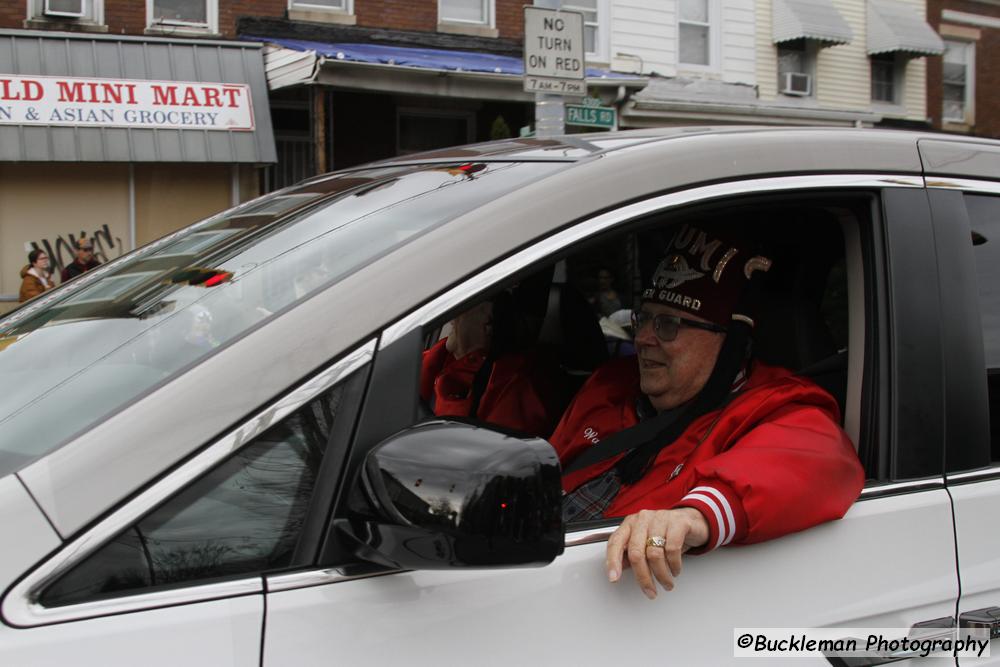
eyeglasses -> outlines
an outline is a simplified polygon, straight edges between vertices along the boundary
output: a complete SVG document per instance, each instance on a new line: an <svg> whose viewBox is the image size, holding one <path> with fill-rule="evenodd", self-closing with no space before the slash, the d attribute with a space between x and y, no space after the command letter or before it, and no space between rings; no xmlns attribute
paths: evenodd
<svg viewBox="0 0 1000 667"><path fill-rule="evenodd" d="M701 329L718 333L725 333L728 329L713 323L703 322L666 314L652 314L641 310L632 312L632 321L633 329L636 334L644 328L646 324L652 322L654 334L660 341L667 342L675 340L681 327L684 326Z"/></svg>
<svg viewBox="0 0 1000 667"><path fill-rule="evenodd" d="M93 250L93 246L78 246L78 250L90 252Z"/></svg>

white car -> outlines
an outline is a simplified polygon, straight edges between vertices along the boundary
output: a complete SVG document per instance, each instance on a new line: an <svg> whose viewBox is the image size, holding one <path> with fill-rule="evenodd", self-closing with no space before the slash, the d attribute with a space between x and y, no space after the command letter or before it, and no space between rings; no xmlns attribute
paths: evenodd
<svg viewBox="0 0 1000 667"><path fill-rule="evenodd" d="M22 306L0 321L1 665L440 665L744 664L734 654L736 628L885 627L968 624L1000 599L1000 314L1000 143L908 132L842 129L686 128L504 141L406 157L326 175L245 204L138 249ZM611 353L595 315L563 306L583 299L598 266L612 266L627 308L655 261L651 240L681 221L737 220L777 249L766 289L770 306L755 335L758 356L809 375L835 395L869 481L845 518L772 541L686 557L676 588L648 601L629 577L610 585L604 569L606 539L619 520L562 524L556 454L542 439L518 438L469 422L429 419L418 397L421 354L455 313L512 285L541 284L535 344L547 351L571 388ZM845 664L814 655L787 664Z"/></svg>

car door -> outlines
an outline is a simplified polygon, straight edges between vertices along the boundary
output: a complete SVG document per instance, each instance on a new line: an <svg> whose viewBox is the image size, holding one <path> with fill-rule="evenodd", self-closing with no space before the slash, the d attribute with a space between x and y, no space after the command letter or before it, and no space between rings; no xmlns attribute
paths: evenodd
<svg viewBox="0 0 1000 667"><path fill-rule="evenodd" d="M334 478L354 422L375 344L370 341L306 380L208 446L36 566L5 595L0 640L4 665L92 664L105 666L203 664L252 667L259 664L264 616L263 573L313 562L311 547L326 519L331 491L320 480Z"/></svg>
<svg viewBox="0 0 1000 667"><path fill-rule="evenodd" d="M961 595L958 611L961 626L994 629L1000 621L1000 537L989 527L1000 508L1000 303L997 290L1000 255L1000 188L994 182L936 180L930 192L942 277L942 314L950 324L947 332L946 361L948 368L946 394L949 413L947 421L947 486L954 503ZM1000 639L991 640L989 659L961 657L958 664L1000 664Z"/></svg>
<svg viewBox="0 0 1000 667"><path fill-rule="evenodd" d="M578 242L652 214L667 214L699 202L753 194L757 200L769 192L817 197L849 188L867 203L872 218L845 225L846 267L851 314L846 425L853 437L867 443L864 459L870 479L861 496L843 519L768 543L726 548L702 557L687 557L675 589L649 602L626 574L621 583L609 584L604 569L606 540L617 521L567 526L565 552L544 568L500 570L388 571L347 555L334 530L323 560L330 566L268 577L263 666L302 665L393 663L588 664L644 659L689 664L727 664L734 660L734 631L739 628L869 627L902 628L953 617L958 594L951 509L941 470L940 323L934 312L920 306L916 290L888 294L900 284L913 284L913 271L933 271L933 238L922 180L901 178L813 176L720 184L667 195L599 215L492 265L383 332L346 480L370 447L416 420L413 400L425 330L458 305L545 258L557 258ZM812 664L827 664L822 657L812 657Z"/></svg>

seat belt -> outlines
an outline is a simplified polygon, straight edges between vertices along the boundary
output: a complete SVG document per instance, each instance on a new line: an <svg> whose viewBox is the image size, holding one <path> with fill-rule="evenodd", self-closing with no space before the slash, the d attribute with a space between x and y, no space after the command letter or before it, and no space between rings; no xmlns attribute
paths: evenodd
<svg viewBox="0 0 1000 667"><path fill-rule="evenodd" d="M633 483L640 478L657 453L679 437L693 421L704 414L723 407L736 396L731 387L737 375L742 370L746 357L746 348L751 326L741 321L734 321L729 331L713 372L702 391L691 401L685 405L663 412L632 427L614 434L589 448L562 470L565 475L628 452L632 452L616 465L625 483Z"/></svg>

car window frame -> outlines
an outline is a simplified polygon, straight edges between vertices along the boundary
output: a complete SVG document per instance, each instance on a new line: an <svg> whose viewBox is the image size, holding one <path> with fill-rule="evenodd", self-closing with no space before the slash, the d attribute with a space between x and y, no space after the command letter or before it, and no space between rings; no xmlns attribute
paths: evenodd
<svg viewBox="0 0 1000 667"><path fill-rule="evenodd" d="M974 228L974 224L965 207L965 195L980 195L1000 198L1000 182L967 178L935 177L928 185L928 192L931 203L936 206L936 224L941 227L949 225L957 227L956 233L968 238ZM989 413L986 374L987 370L982 341L981 311L979 302L978 285L979 276L971 263L968 268L972 270L972 287L977 292L964 296L973 298L975 318L961 323L967 326L975 326L976 332L962 331L957 334L975 341L978 332L978 348L983 366L975 372L982 372L983 381L981 391L971 398L987 421L986 444L986 459L990 458L988 425ZM953 470L949 464L945 474L947 486L1000 479L1000 461L990 461L984 465L976 466L971 463ZM946 461L960 460L959 449L965 445L965 441L949 437L946 441ZM970 406L957 403L949 406L948 420L969 419L968 415L962 415ZM941 198L958 193L961 198L960 205L947 209L948 203ZM952 371L952 379L956 381L968 380L958 376L958 370ZM974 261L971 242L967 248L970 260Z"/></svg>
<svg viewBox="0 0 1000 667"><path fill-rule="evenodd" d="M151 512L201 478L237 451L252 444L257 436L341 382L347 383L347 394L354 399L342 402L341 409L349 415L349 426L339 427L335 424L330 437L352 434L360 412L359 406L377 348L377 341L373 338L355 347L286 393L255 411L252 416L202 448L181 464L90 528L70 540L7 591L0 603L4 619L13 626L25 628L234 597L264 593L266 572L235 575L224 580L190 581L152 591L140 589L125 591L119 596L47 608L38 601L40 593L48 586L98 551L117 535L133 526ZM347 443L331 443L322 463L309 505L308 517L294 554L292 568L307 566L315 562L317 535L326 524L327 513L322 504L331 497L339 466L330 459L342 456Z"/></svg>
<svg viewBox="0 0 1000 667"><path fill-rule="evenodd" d="M882 199L886 191L906 189L925 196L924 177L887 174L813 174L758 178L696 186L640 200L572 223L500 260L436 296L383 330L366 406L378 403L384 408L362 415L346 469L346 479L352 479L368 451L383 439L415 422L418 402L412 399L418 383L421 354L425 347L425 330L465 304L489 293L495 286L510 282L553 257L591 239L641 221L653 215L669 214L674 209L731 197L823 191L868 192L873 194L872 239L852 239L861 246L863 271L878 278L862 279L864 294L852 296L852 303L863 302L868 317L876 317L880 325L887 318L885 296L877 294L885 275ZM848 396L855 398L859 410L863 400L878 406L868 418L877 428L870 432L874 446L882 450L893 440L888 428L890 408L885 391L874 397L863 395L863 387L880 377L887 378L885 370L872 377L870 368L886 365L890 343L889 336L865 336L865 317L851 326L852 348L860 330L862 353L849 356ZM925 477L896 481L891 478L869 481L858 500L943 488L944 476L938 472ZM375 566L364 566L354 560L357 571L338 566L339 570L299 574L299 579L275 577L272 584L284 590L304 585L347 580L384 570ZM566 547L606 540L620 518L570 525L566 537ZM333 529L320 557L323 563L348 563L349 545L338 543ZM346 497L342 488L333 511L337 517ZM861 415L855 417L859 429L873 427L862 424ZM861 431L849 434L856 443Z"/></svg>

